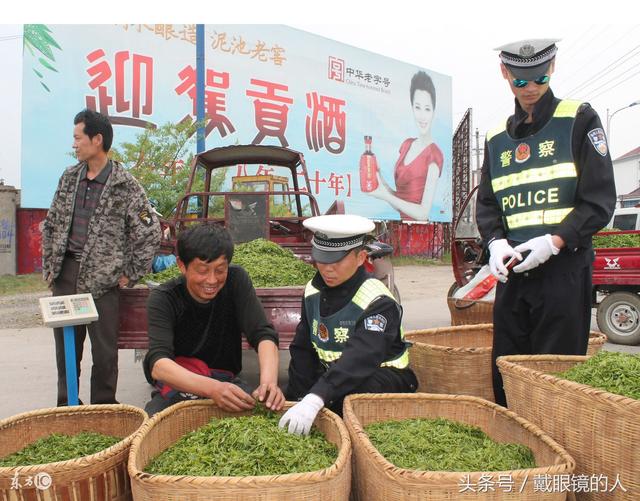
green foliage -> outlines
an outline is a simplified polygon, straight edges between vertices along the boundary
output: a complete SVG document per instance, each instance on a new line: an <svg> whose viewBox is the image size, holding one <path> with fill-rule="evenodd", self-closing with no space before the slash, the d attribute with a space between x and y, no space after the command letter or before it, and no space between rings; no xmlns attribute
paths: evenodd
<svg viewBox="0 0 640 501"><path fill-rule="evenodd" d="M155 474L205 476L244 476L275 475L316 471L332 466L337 457L337 449L317 429L312 429L310 435L305 437L290 434L285 430L278 427L279 415L259 412L254 415L213 419L206 425L185 435L172 446L153 459L145 469L145 472Z"/></svg>
<svg viewBox="0 0 640 501"><path fill-rule="evenodd" d="M0 459L0 467L6 467L23 466L43 464L74 459L97 453L121 441L121 438L93 432L83 432L73 436L62 434L53 434L33 442L19 451Z"/></svg>
<svg viewBox="0 0 640 501"><path fill-rule="evenodd" d="M415 470L427 471L474 472L504 471L535 467L535 459L529 447L519 444L498 443L491 439L479 428L447 419L408 419L400 421L384 421L367 425L365 429L372 443L387 460L398 467Z"/></svg>
<svg viewBox="0 0 640 501"><path fill-rule="evenodd" d="M567 371L557 374L561 378L590 386L623 396L640 400L640 355L614 352L600 351L585 362L576 365Z"/></svg>
<svg viewBox="0 0 640 501"><path fill-rule="evenodd" d="M316 271L314 267L300 260L290 251L281 247L277 244L263 239L257 239L250 242L240 244L235 247L232 262L243 267L248 273L255 287L275 287L304 285L313 278ZM141 279L141 283L152 282L162 283L180 275L179 268L175 265L157 273L146 275Z"/></svg>
<svg viewBox="0 0 640 501"><path fill-rule="evenodd" d="M595 234L592 239L594 249L595 248L612 248L635 247L640 247L640 233L628 233L630 234L606 235ZM613 231L620 231L618 230L610 230Z"/></svg>
<svg viewBox="0 0 640 501"><path fill-rule="evenodd" d="M163 216L168 217L175 207L178 201L184 194L189 177L192 162L194 154L190 152L195 143L195 133L198 123L186 121L178 124L167 123L157 128L149 127L137 136L134 143L123 143L117 148L112 148L112 158L123 163L143 186L147 193L148 198L155 204L156 208ZM224 180L224 170L212 178L211 191L217 191ZM204 176L199 176L191 191L202 191L204 184ZM178 163L181 159L184 163L181 168Z"/></svg>
<svg viewBox="0 0 640 501"><path fill-rule="evenodd" d="M52 63L55 62L54 49L63 50L51 35L51 31L45 24L25 24L24 28L23 47L30 52L32 56L36 57L41 66L50 71L59 72ZM40 83L47 92L51 92L49 88L44 82L44 75L34 67L33 70L41 80ZM45 56L41 57L36 56L36 51Z"/></svg>
<svg viewBox="0 0 640 501"><path fill-rule="evenodd" d="M241 266L248 272L255 287L272 287L304 285L315 276L315 268L299 259L289 250L281 247L276 243L263 239L257 239L250 242L237 245L234 252L233 262Z"/></svg>

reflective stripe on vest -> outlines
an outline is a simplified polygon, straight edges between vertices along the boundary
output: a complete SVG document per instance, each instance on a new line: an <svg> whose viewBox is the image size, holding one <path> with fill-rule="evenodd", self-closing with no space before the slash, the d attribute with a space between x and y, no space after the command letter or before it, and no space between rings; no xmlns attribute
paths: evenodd
<svg viewBox="0 0 640 501"><path fill-rule="evenodd" d="M319 290L309 282L305 288L304 298L311 341L321 361L328 363L334 362L340 358L342 354L341 348L352 333L357 319L368 307L373 301L382 296L387 296L396 301L392 294L383 283L376 279L367 279L362 283L350 302L337 312L327 317L319 317ZM409 362L408 346L394 358L382 362L381 367L394 367L400 369L408 368ZM343 342L337 340L336 330L342 330ZM351 321L340 323L345 315L350 317ZM401 338L404 342L404 333L401 326L400 331ZM321 326L325 327L323 333L317 333ZM320 334L328 337L320 338Z"/></svg>
<svg viewBox="0 0 640 501"><path fill-rule="evenodd" d="M529 226L540 225L558 225L574 208L565 208L562 209L538 210L506 216L507 223L509 228L512 229Z"/></svg>
<svg viewBox="0 0 640 501"><path fill-rule="evenodd" d="M532 183L544 182L562 178L568 178L577 177L576 169L573 163L564 163L545 167L535 168L523 171L518 173L505 175L492 180L493 193L497 193L508 188L522 185Z"/></svg>

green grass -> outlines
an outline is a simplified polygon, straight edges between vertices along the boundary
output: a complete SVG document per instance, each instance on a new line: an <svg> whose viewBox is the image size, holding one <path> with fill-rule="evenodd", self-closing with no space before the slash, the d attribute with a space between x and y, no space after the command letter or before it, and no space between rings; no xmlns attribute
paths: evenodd
<svg viewBox="0 0 640 501"><path fill-rule="evenodd" d="M429 258L422 256L393 256L391 259L393 266L428 266L451 265L451 258L450 254L445 254L442 259Z"/></svg>
<svg viewBox="0 0 640 501"><path fill-rule="evenodd" d="M47 286L42 277L42 273L32 273L34 274L20 275L0 275L0 296L12 295L17 294L35 292L43 292L47 290Z"/></svg>

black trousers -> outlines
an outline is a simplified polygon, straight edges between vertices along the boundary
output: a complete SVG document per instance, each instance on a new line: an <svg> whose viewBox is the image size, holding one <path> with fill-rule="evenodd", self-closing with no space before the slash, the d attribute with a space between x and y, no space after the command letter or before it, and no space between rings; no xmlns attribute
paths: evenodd
<svg viewBox="0 0 640 501"><path fill-rule="evenodd" d="M376 370L369 379L355 389L352 393L414 393L418 385L416 376L411 369L399 369L387 367L381 367ZM299 385L292 384L290 380L286 396L287 400L298 400L304 397L308 391L301 392ZM325 406L342 417L344 399L348 395L344 395L329 402L325 402Z"/></svg>
<svg viewBox="0 0 640 501"><path fill-rule="evenodd" d="M503 406L507 404L501 375L496 364L497 357L505 355L550 354L583 355L587 352L591 315L591 255L585 256L590 249L574 253L564 252L535 269L524 273L510 272L507 283L498 283L494 307L494 331L492 361L494 395L497 403Z"/></svg>
<svg viewBox="0 0 640 501"><path fill-rule="evenodd" d="M115 287L99 298L94 300L99 316L98 320L86 326L75 326L76 361L78 380L80 375L80 366L83 354L83 345L88 331L91 343L92 363L90 398L92 404L101 404L116 403L116 391L118 375L118 355L117 342L119 322L119 289ZM71 258L65 258L61 272L53 284L53 296L74 294L77 292L76 284L80 263ZM67 405L66 371L63 328L54 328L58 377L57 406Z"/></svg>

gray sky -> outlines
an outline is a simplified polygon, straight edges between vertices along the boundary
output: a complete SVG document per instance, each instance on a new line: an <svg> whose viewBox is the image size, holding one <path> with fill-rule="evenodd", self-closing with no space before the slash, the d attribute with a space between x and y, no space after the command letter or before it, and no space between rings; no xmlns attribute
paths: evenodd
<svg viewBox="0 0 640 501"><path fill-rule="evenodd" d="M590 102L598 112L606 129L607 108L611 113L640 99L640 24L619 24L631 15L630 4L611 0L605 3L592 0L577 2L521 2L504 0L480 2L449 1L437 4L399 0L380 6L370 1L324 0L320 2L297 2L244 0L241 5L216 3L214 7L198 13L196 22L215 23L281 23L452 76L454 128L468 107L473 109L473 125L482 135L513 111L513 99L507 84L501 77L498 57L493 48L508 42L528 38L560 38L555 72L550 82L557 97L579 99ZM29 2L29 12L10 12L5 22L89 23L104 22L194 22L193 14L186 15L175 7L159 7L154 3L153 13L145 6L116 0L106 15L87 17L87 3L77 2L78 7L61 9L44 3L37 9ZM613 159L640 146L640 105L617 112L610 123L610 147ZM12 117L18 101L19 87L12 75L5 70L9 77L0 79L1 108ZM0 25L0 60L7 61L6 50L22 42L8 37L20 30L16 26ZM8 144L16 130L0 125L3 145ZM7 153L0 147L0 166L6 162ZM593 24L594 21L611 22L618 24ZM37 18L33 19L32 12L38 12Z"/></svg>

